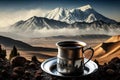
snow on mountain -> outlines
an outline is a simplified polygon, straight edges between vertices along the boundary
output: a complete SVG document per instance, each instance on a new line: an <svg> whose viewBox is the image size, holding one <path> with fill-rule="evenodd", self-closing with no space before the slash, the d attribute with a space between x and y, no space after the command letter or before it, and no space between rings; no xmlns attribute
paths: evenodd
<svg viewBox="0 0 120 80"><path fill-rule="evenodd" d="M117 22L104 16L97 12L89 5L86 5L78 8L72 9L57 8L56 7L53 11L52 9L49 13L47 13L45 17L51 19L58 20L64 22L71 23L69 24L76 22L87 22L88 23L96 21L100 21L101 20L108 23L115 23Z"/></svg>
<svg viewBox="0 0 120 80"><path fill-rule="evenodd" d="M94 14L90 14L86 20L86 22L90 23L91 22L97 21L97 20Z"/></svg>
<svg viewBox="0 0 120 80"><path fill-rule="evenodd" d="M55 8L55 9L49 12L50 13L46 15L46 18L57 20L63 20L69 13L70 12L66 9L62 8Z"/></svg>
<svg viewBox="0 0 120 80"><path fill-rule="evenodd" d="M63 28L69 25L68 23L67 25L67 23L54 20L41 17L38 17L34 16L28 19L28 20L16 22L15 24L11 25L10 29L13 30L15 29L25 31L37 30L45 28L48 29L56 29Z"/></svg>
<svg viewBox="0 0 120 80"><path fill-rule="evenodd" d="M76 8L82 10L80 11L85 11L89 9L91 9L93 8L89 5L84 5L86 6L83 6L79 8Z"/></svg>
<svg viewBox="0 0 120 80"><path fill-rule="evenodd" d="M88 20L89 22L89 19L92 20L95 22L88 23L84 22L77 22L70 24L69 24L65 22L58 21L51 19L44 18L42 17L38 17L34 16L30 18L29 19L24 21L20 21L10 26L11 31L12 30L25 32L23 31L31 31L45 29L60 29L67 28L71 29L74 28L86 30L93 30L98 31L96 30L100 31L99 30L109 31L113 29L117 29L120 30L120 24L117 24L107 23L101 20L99 21L94 21L95 20L96 20L95 16L92 14L90 14L86 21Z"/></svg>

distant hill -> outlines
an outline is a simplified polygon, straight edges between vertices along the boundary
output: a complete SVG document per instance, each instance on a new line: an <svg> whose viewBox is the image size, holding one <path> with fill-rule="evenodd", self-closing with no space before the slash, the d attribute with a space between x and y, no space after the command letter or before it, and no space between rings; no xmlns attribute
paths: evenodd
<svg viewBox="0 0 120 80"><path fill-rule="evenodd" d="M86 39L84 38L88 39L93 38L91 39L95 38L99 39L97 38L110 38L112 36L101 34L85 34L83 35L71 36L60 35L58 36L53 36L50 38L68 38L66 39L73 38L71 39L76 38L83 38Z"/></svg>
<svg viewBox="0 0 120 80"><path fill-rule="evenodd" d="M1 44L8 47L13 47L14 45L19 48L22 49L29 48L33 47L32 46L28 44L18 40L14 40L14 39L8 37L0 36L0 44Z"/></svg>
<svg viewBox="0 0 120 80"><path fill-rule="evenodd" d="M1 36L0 37L0 44L4 45L6 47L13 48L11 47L15 46L19 49L23 50L36 51L47 51L45 50L50 51L58 51L55 49L51 48L37 47L32 46L24 42L7 37Z"/></svg>
<svg viewBox="0 0 120 80"><path fill-rule="evenodd" d="M113 58L116 57L120 57L120 35L115 35L117 36L114 36L110 38L106 41L105 42L100 44L94 48L95 51L94 58L98 59L100 62L105 62L109 61Z"/></svg>

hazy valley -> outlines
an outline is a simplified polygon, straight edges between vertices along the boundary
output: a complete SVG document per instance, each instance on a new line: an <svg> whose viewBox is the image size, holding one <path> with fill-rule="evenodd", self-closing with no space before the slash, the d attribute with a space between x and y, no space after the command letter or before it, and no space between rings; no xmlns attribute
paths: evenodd
<svg viewBox="0 0 120 80"><path fill-rule="evenodd" d="M55 57L57 55L57 51L56 42L66 40L78 40L86 42L87 44L93 48L94 48L95 52L93 59L94 60L96 59L100 61L101 64L105 62L107 62L114 57L119 56L119 47L120 49L119 42L120 36L110 37L112 36L100 35L82 35L80 36L59 36L38 38L30 38L22 39L22 41L16 40L9 38L1 36L0 37L0 44L2 44L2 47L6 49L7 51L7 57L9 57L10 50L11 50L14 45L17 47L19 52L20 52L21 56L23 56L27 58L27 59L31 59L31 56L35 55L40 61L42 61L46 59L51 57ZM105 45L110 43L114 43L112 45L106 46L104 47L106 48L110 51L108 52L107 53L101 45ZM89 53L86 53L86 57L87 55ZM107 58L105 57L109 56L109 58ZM104 44L105 43L107 44ZM113 46L114 45L116 46ZM111 50L112 49L114 50Z"/></svg>

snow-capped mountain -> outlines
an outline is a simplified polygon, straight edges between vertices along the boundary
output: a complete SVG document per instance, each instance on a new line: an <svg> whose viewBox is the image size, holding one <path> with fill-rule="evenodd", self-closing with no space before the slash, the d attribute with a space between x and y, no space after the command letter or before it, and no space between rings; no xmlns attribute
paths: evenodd
<svg viewBox="0 0 120 80"><path fill-rule="evenodd" d="M78 8L72 9L57 8L56 7L53 11L52 9L48 14L47 13L45 17L51 19L58 20L64 22L70 23L79 22L87 22L88 23L96 21L100 21L101 20L108 23L113 23L117 22L113 20L106 17L102 15L96 11L89 5L86 5Z"/></svg>
<svg viewBox="0 0 120 80"><path fill-rule="evenodd" d="M36 30L37 28L37 30L45 28L48 29L56 29L63 28L69 25L68 23L67 25L67 23L54 20L41 17L38 17L34 16L32 17L27 20L23 21L19 21L12 25L11 25L10 29L13 29L14 31L14 29L26 31L32 30Z"/></svg>
<svg viewBox="0 0 120 80"><path fill-rule="evenodd" d="M113 29L120 30L120 23L119 23L114 20L110 19L106 17L105 17L94 10L90 5L88 5L74 9L70 9L72 10L61 8L57 8L49 12L46 16L48 18L42 17L40 17L34 16L24 21L22 20L10 26L10 29L14 30L31 31L45 29L54 29L71 28L75 28L87 30L100 30L109 31Z"/></svg>
<svg viewBox="0 0 120 80"><path fill-rule="evenodd" d="M118 23L113 23L115 24L111 23L107 23L101 20L99 21L95 21L90 23L82 22L77 22L70 24L69 24L65 22L57 21L58 20L48 19L47 18L32 16L34 17L29 18L29 19L24 21L20 21L12 25L11 25L10 29L17 30L22 31L20 30L25 31L31 31L43 29L55 29L70 28L75 28L87 30L92 30L90 29L95 30L102 30L100 29L107 31L109 31L111 29L115 29L119 28L120 30L120 24ZM95 19L93 15L91 13L90 18L91 16L91 21L93 18L93 20Z"/></svg>

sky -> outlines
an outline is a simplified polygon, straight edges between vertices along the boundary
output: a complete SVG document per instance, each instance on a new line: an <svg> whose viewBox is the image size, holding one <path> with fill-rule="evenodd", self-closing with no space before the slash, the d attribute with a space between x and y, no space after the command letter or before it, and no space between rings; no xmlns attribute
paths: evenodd
<svg viewBox="0 0 120 80"><path fill-rule="evenodd" d="M25 20L33 16L44 16L45 14L46 13L51 10L57 7L61 7L70 9L75 8L77 8L88 4L92 6L96 11L103 15L107 17L115 20L119 22L120 22L120 0L0 0L0 27L3 27L8 26L15 23L16 22L20 20Z"/></svg>

